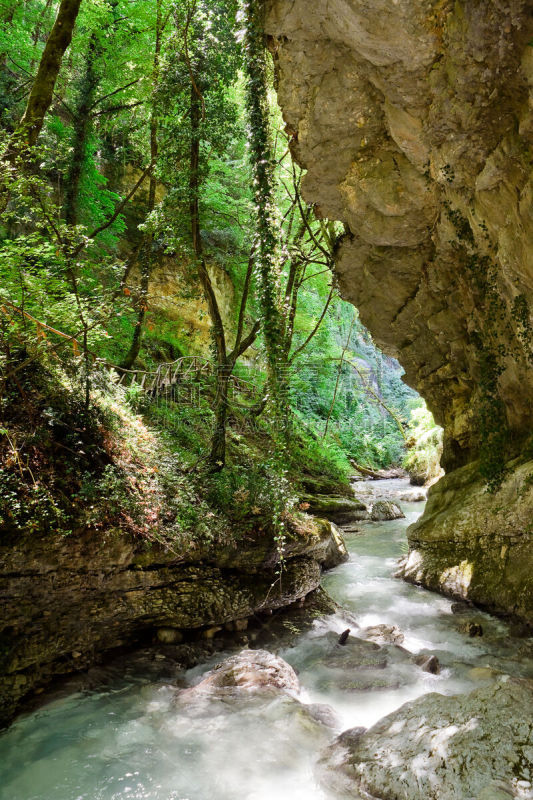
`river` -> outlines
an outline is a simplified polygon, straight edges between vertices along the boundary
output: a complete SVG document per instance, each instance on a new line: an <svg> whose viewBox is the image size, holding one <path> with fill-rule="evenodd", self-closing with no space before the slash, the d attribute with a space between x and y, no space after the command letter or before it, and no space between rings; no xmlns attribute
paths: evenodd
<svg viewBox="0 0 533 800"><path fill-rule="evenodd" d="M303 688L298 700L283 693L244 693L240 698L220 698L189 704L175 704L176 685L191 685L224 654L175 677L175 681L139 674L117 679L104 690L81 692L49 702L38 710L20 717L0 738L0 800L260 800L324 800L325 795L316 782L314 766L320 752L336 733L351 726L369 726L407 701L428 692L463 693L494 679L497 671L533 678L532 641L512 636L508 624L474 609L452 614L452 601L394 578L395 565L406 549L405 530L422 512L422 504L400 502L406 518L384 523L359 523L360 530L345 534L351 559L324 576L323 586L346 611L316 620L302 631L297 620L284 619L278 632L270 632L269 647L296 668ZM381 624L396 625L403 634L402 649L386 644L380 651L354 637L368 635L356 629ZM403 480L356 484L356 491L396 498L409 488ZM335 714L334 729L317 723L300 703L329 705ZM440 674L424 672L405 651L436 654L440 664ZM483 636L470 637L464 630L466 620L473 619L482 626ZM344 649L336 644L338 635L349 626L353 630Z"/></svg>

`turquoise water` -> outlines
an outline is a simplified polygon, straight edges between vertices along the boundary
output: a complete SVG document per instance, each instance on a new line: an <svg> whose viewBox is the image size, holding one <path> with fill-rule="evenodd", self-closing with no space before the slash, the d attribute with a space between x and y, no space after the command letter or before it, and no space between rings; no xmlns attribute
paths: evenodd
<svg viewBox="0 0 533 800"><path fill-rule="evenodd" d="M446 693L464 692L494 678L494 670L533 676L530 640L511 639L507 624L476 611L472 614L483 622L484 636L471 639L460 630L464 618L451 613L451 601L393 578L396 561L405 552L405 529L421 512L422 504L402 503L407 519L384 523L363 523L360 531L346 536L351 560L324 576L324 586L346 611L317 621L304 634L282 636L270 646L297 669L303 689L298 699L280 693L254 693L187 704L176 703L176 687L167 677L157 681L139 674L99 691L74 694L20 718L0 738L0 800L255 800L324 800L324 795L314 779L314 764L321 750L337 731L357 725L368 726L410 699L430 691ZM364 636L362 628L384 623L398 626L404 634L403 647L412 653L429 652L437 654L442 667L440 675L426 674L412 663L409 654L389 645L379 652L378 665L369 663L369 646L351 641L349 648L335 647L336 635L350 626L353 635ZM301 704L327 703L334 711L337 721L334 731L317 723ZM176 676L176 682L194 684L216 659ZM407 488L403 481L387 481L371 487L391 497Z"/></svg>

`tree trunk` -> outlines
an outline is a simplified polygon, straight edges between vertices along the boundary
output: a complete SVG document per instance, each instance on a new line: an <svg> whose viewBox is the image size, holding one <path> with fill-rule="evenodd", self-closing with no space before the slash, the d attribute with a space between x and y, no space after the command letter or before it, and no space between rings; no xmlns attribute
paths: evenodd
<svg viewBox="0 0 533 800"><path fill-rule="evenodd" d="M191 103L190 107L191 133L189 185L189 204L192 244L197 263L198 274L208 308L212 326L212 332L216 356L216 379L215 424L209 461L210 468L214 471L220 471L225 464L227 412L227 395L229 379L233 365L228 365L224 327L217 300L204 257L200 221L199 193L200 189L199 164L200 160L200 130L202 115L201 97L195 81L191 84Z"/></svg>
<svg viewBox="0 0 533 800"><path fill-rule="evenodd" d="M274 159L271 142L268 97L268 72L265 49L263 22L263 3L258 0L249 0L245 3L246 23L245 49L247 77L247 107L250 132L250 145L249 154L254 182L253 186L255 206L257 210L258 272L260 277L262 322L267 358L267 373L274 433L280 453L284 448L289 436L290 426L289 391L288 378L283 361L283 326L282 305L279 289L280 266L279 247L279 231L273 211L275 207L274 176Z"/></svg>
<svg viewBox="0 0 533 800"><path fill-rule="evenodd" d="M85 73L82 78L77 106L74 119L74 134L72 154L69 170L65 179L65 192L64 205L65 221L71 225L76 225L78 221L79 188L82 175L87 143L91 126L90 111L100 81L95 68L95 63L99 54L96 37L94 33L90 36L85 67Z"/></svg>
<svg viewBox="0 0 533 800"><path fill-rule="evenodd" d="M54 88L60 69L63 56L71 42L75 23L82 0L61 0L57 16L45 46L39 65L36 77L23 115L19 127L19 131L22 137L22 143L31 147L35 145L43 125L45 116L52 102Z"/></svg>
<svg viewBox="0 0 533 800"><path fill-rule="evenodd" d="M141 268L140 295L139 299L137 320L130 348L121 365L125 369L130 369L136 361L141 347L144 321L148 302L149 283L152 265L154 237L153 233L145 233L139 252L139 261ZM154 55L153 92L155 93L159 80L159 68L163 27L161 9L161 1L159 0L157 8L156 37ZM158 120L153 107L150 122L150 141L151 163L154 168L158 155ZM147 215L152 213L155 207L157 184L157 180L152 171L150 175Z"/></svg>
<svg viewBox="0 0 533 800"><path fill-rule="evenodd" d="M153 235L148 235L143 242L139 256L139 262L141 269L140 291L138 301L138 312L130 349L120 365L124 369L131 369L135 362L139 354L142 342L143 327L147 308L148 299L149 279L151 271Z"/></svg>
<svg viewBox="0 0 533 800"><path fill-rule="evenodd" d="M214 471L218 471L224 467L226 455L226 435L228 404L228 395L231 366L220 368L217 372L217 380L215 406L215 425L212 437L211 448L209 459L210 468Z"/></svg>

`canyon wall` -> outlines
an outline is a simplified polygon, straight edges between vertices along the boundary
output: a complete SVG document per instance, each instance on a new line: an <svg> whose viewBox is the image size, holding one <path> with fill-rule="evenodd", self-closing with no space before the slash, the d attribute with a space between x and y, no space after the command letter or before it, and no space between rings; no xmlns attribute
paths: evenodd
<svg viewBox="0 0 533 800"><path fill-rule="evenodd" d="M338 246L337 273L343 296L355 304L379 346L403 364L406 381L424 396L438 423L444 427L444 479L432 490L425 515L410 531L410 555L404 572L410 579L533 621L532 547L533 475L533 330L531 312L533 300L533 4L524 0L277 0L266 0L266 31L275 62L278 95L295 158L306 171L302 191L319 215L344 222L346 233Z"/></svg>
<svg viewBox="0 0 533 800"><path fill-rule="evenodd" d="M287 541L285 572L279 581L279 551L272 535L258 530L230 546L203 545L187 552L176 552L113 529L98 535L93 530L66 537L39 536L33 532L0 544L0 596L4 618L10 622L0 632L0 729L17 711L47 687L52 679L63 678L98 663L118 648L155 641L160 629L171 634L170 643L207 638L233 622L291 605L319 587L322 567L333 567L346 558L345 547L335 527L319 519L298 537Z"/></svg>

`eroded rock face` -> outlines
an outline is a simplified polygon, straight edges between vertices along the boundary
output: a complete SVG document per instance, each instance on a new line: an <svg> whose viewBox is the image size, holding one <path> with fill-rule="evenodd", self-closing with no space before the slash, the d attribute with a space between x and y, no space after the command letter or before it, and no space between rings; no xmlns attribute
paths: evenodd
<svg viewBox="0 0 533 800"><path fill-rule="evenodd" d="M445 431L443 465L448 473L480 458L486 474L522 453L533 426L533 352L532 348L533 258L532 172L533 118L533 7L525 0L502 2L435 0L266 0L266 26L278 74L278 94L296 158L307 171L303 184L304 196L325 216L342 221L348 230L338 249L337 270L343 295L360 309L361 318L385 352L398 358L406 371L406 381L419 390ZM481 550L476 557L479 571L492 568ZM449 567L453 567L456 538L448 541ZM435 533L444 554L446 533L440 527ZM500 610L513 610L507 600L499 604Z"/></svg>
<svg viewBox="0 0 533 800"><path fill-rule="evenodd" d="M483 800L510 797L527 799L533 796L533 729L529 716L523 712L533 706L533 687L530 681L502 680L496 683L466 695L448 697L434 693L407 704L383 719L366 732L360 728L342 734L327 752L322 762L320 772L321 781L325 787L332 786L345 797L361 798L361 794L386 800Z"/></svg>
<svg viewBox="0 0 533 800"><path fill-rule="evenodd" d="M506 610L531 623L533 604L533 575L531 549L531 522L533 515L533 483L529 477L533 472L533 462L512 464L500 490L494 494L488 493L484 482L477 474L476 465L468 465L447 475L431 488L425 512L421 519L409 529L410 554L401 568L401 574L410 581L423 584L457 599L473 601L493 611Z"/></svg>
<svg viewBox="0 0 533 800"><path fill-rule="evenodd" d="M287 543L283 581L277 580L279 554L273 538L260 533L234 547L204 547L188 553L174 553L156 545L149 546L119 531L78 533L66 538L28 536L0 547L0 726L8 722L25 698L31 699L34 690L41 691L52 679L82 670L97 662L102 653L155 636L166 645L180 641L182 630L188 635L196 629L204 629L207 636L228 623L246 619L255 613L285 607L303 598L319 586L322 565L345 557L337 552L342 545L341 538L334 539L330 523L316 523Z"/></svg>

